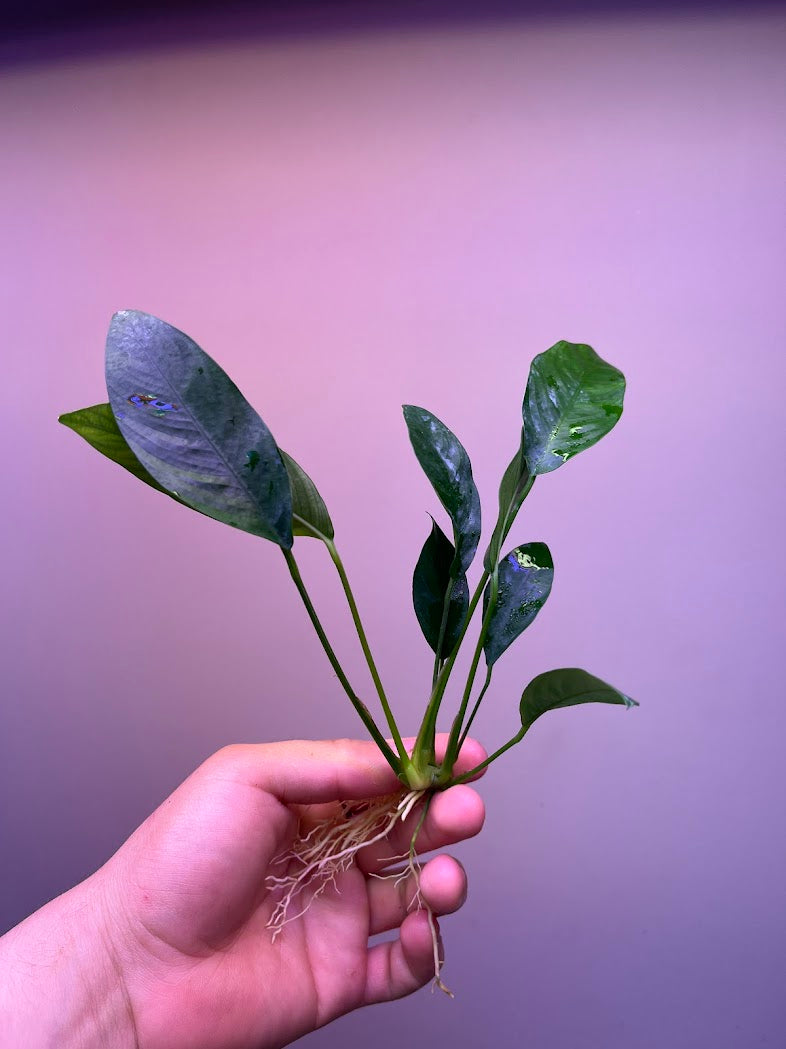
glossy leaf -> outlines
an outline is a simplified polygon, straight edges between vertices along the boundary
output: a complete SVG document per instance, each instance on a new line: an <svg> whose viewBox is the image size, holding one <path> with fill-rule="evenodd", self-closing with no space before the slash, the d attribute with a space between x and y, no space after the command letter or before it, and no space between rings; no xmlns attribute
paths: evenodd
<svg viewBox="0 0 786 1049"><path fill-rule="evenodd" d="M535 475L551 472L579 453L592 446L614 427L622 412L626 380L620 371L600 358L590 346L562 341L535 357L531 365L523 406L525 456L530 470Z"/></svg>
<svg viewBox="0 0 786 1049"><path fill-rule="evenodd" d="M417 458L453 524L455 553L452 573L456 579L467 570L475 554L480 536L480 500L472 475L471 463L465 450L452 431L431 413L424 409L413 405L404 405L403 410L411 442Z"/></svg>
<svg viewBox="0 0 786 1049"><path fill-rule="evenodd" d="M523 431L520 446L503 475L500 485L498 499L499 503L498 518L488 547L484 556L484 567L489 574L500 557L501 549L519 510L534 481L534 477L529 472L524 454Z"/></svg>
<svg viewBox="0 0 786 1049"><path fill-rule="evenodd" d="M427 642L434 652L443 660L452 653L458 640L469 603L469 592L466 576L462 572L455 580L450 576L456 549L434 520L431 531L424 544L413 575L413 602L417 618ZM448 613L443 641L440 648L439 641L446 595L448 595Z"/></svg>
<svg viewBox="0 0 786 1049"><path fill-rule="evenodd" d="M103 403L61 415L58 421L76 432L98 451L127 470L143 482L163 493L170 495L141 464L131 450L122 434L109 404Z"/></svg>
<svg viewBox="0 0 786 1049"><path fill-rule="evenodd" d="M328 539L333 539L334 535L333 525L326 506L313 481L297 462L282 449L279 450L289 478L292 499L293 533L297 536L313 536L315 530Z"/></svg>
<svg viewBox="0 0 786 1049"><path fill-rule="evenodd" d="M271 432L224 371L184 333L147 313L124 310L113 317L106 345L106 375L111 407L123 435L135 456L161 486L191 507L211 517L270 540L287 549L292 546L292 504L288 474Z"/></svg>
<svg viewBox="0 0 786 1049"><path fill-rule="evenodd" d="M484 648L487 665L491 666L533 621L547 599L553 582L553 563L548 547L542 543L530 543L517 547L506 556L499 565L497 604L489 622ZM487 611L491 584L484 591L484 616Z"/></svg>
<svg viewBox="0 0 786 1049"><path fill-rule="evenodd" d="M545 712L554 709L593 702L622 705L628 708L638 706L637 702L605 682L581 669L573 668L565 668L550 671L542 674L533 679L523 692L520 705L522 726L528 727Z"/></svg>

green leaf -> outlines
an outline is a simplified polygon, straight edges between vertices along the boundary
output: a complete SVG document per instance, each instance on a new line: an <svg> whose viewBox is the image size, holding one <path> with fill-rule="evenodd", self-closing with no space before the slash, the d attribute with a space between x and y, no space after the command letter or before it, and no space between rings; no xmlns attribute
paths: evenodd
<svg viewBox="0 0 786 1049"><path fill-rule="evenodd" d="M123 467L135 476L158 491L170 495L141 464L129 447L118 426L109 404L103 403L61 415L58 421L73 430L86 440L91 446L108 458Z"/></svg>
<svg viewBox="0 0 786 1049"><path fill-rule="evenodd" d="M600 358L590 346L560 341L545 352L535 357L531 366L523 404L525 456L530 470L534 475L548 473L560 467L571 458L594 444L613 428L622 413L625 379L620 371Z"/></svg>
<svg viewBox="0 0 786 1049"><path fill-rule="evenodd" d="M472 475L471 463L465 450L452 431L431 413L424 409L413 405L404 405L403 410L411 442L417 458L453 524L455 552L452 573L455 579L466 572L475 554L480 536L480 500Z"/></svg>
<svg viewBox="0 0 786 1049"><path fill-rule="evenodd" d="M520 446L503 475L499 490L499 508L497 521L488 547L484 557L484 568L490 574L500 558L501 549L516 516L534 481L534 476L529 472L524 454L524 434L522 429Z"/></svg>
<svg viewBox="0 0 786 1049"><path fill-rule="evenodd" d="M565 668L550 671L535 677L523 691L520 706L520 713L523 727L528 728L536 719L549 710L592 702L623 705L628 708L639 706L637 702L605 682L581 669L573 668Z"/></svg>
<svg viewBox="0 0 786 1049"><path fill-rule="evenodd" d="M59 416L59 421L79 434L93 447L109 459L119 464L139 479L182 505L188 505L160 485L135 457L119 429L110 405L107 402ZM293 518L297 515L303 523L294 522L293 531L295 535L314 536L312 526L327 538L332 539L334 535L333 527L327 509L311 479L299 465L283 449L279 449L289 477L292 492Z"/></svg>
<svg viewBox="0 0 786 1049"><path fill-rule="evenodd" d="M314 536L314 529L327 539L334 539L334 530L327 508L314 483L309 476L296 461L283 450L279 449L289 479L292 497L293 533L297 536Z"/></svg>
<svg viewBox="0 0 786 1049"><path fill-rule="evenodd" d="M270 540L288 550L292 544L292 507L289 478L271 432L223 370L184 333L151 315L136 311L122 311L113 316L106 345L106 376L111 407L121 432L137 459L162 487L192 508L218 520Z"/></svg>
<svg viewBox="0 0 786 1049"><path fill-rule="evenodd" d="M455 579L451 579L451 568L455 555L454 546L432 518L432 529L424 544L413 574L413 602L417 618L427 642L440 659L448 658L456 646L469 604L469 592L466 576L463 572ZM448 595L448 615L442 645L439 641L446 595Z"/></svg>
<svg viewBox="0 0 786 1049"><path fill-rule="evenodd" d="M549 596L553 580L553 562L548 547L542 543L532 543L519 546L509 553L499 565L497 602L489 622L484 647L487 664L489 668L532 622ZM487 610L490 597L491 583L484 590L484 616Z"/></svg>

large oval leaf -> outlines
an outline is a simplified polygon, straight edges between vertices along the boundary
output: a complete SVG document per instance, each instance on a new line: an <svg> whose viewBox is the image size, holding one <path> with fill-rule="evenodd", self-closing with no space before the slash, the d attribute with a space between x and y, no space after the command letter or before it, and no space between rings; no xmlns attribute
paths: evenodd
<svg viewBox="0 0 786 1049"><path fill-rule="evenodd" d="M432 529L425 542L413 574L413 602L417 618L428 644L440 659L448 659L458 640L469 604L469 592L466 576L462 573L454 580L450 574L456 552L453 545L436 522L432 520ZM447 617L442 644L439 643L446 598L448 602Z"/></svg>
<svg viewBox="0 0 786 1049"><path fill-rule="evenodd" d="M106 402L59 416L59 421L79 434L95 449L156 490L185 505L177 496L163 488L138 460L128 445L119 428L110 405ZM293 531L295 535L314 536L314 528L323 536L332 540L334 534L333 527L327 509L312 480L293 458L283 450L279 449L289 477L292 494L293 520Z"/></svg>
<svg viewBox="0 0 786 1049"><path fill-rule="evenodd" d="M621 414L625 389L625 379L620 371L600 358L590 346L561 341L545 352L535 357L531 365L523 406L525 453L530 471L535 475L552 472L580 452L592 446L614 427Z"/></svg>
<svg viewBox="0 0 786 1049"><path fill-rule="evenodd" d="M424 409L413 405L404 405L403 410L411 442L417 458L451 520L454 532L455 555L453 569L454 578L467 571L475 554L480 536L480 498L472 476L471 465L468 454L452 431L431 413Z"/></svg>
<svg viewBox="0 0 786 1049"><path fill-rule="evenodd" d="M605 682L581 669L573 668L564 668L543 673L532 680L523 692L520 705L520 712L523 727L527 728L540 716L549 710L592 702L623 705L628 708L638 706L637 702Z"/></svg>
<svg viewBox="0 0 786 1049"><path fill-rule="evenodd" d="M548 547L542 543L530 543L517 547L501 561L498 571L498 590L497 603L489 622L484 647L486 661L489 668L532 622L547 599L553 583L553 562ZM490 583L484 593L484 615L489 605Z"/></svg>
<svg viewBox="0 0 786 1049"><path fill-rule="evenodd" d="M292 510L289 477L271 432L226 374L189 336L155 317L138 311L121 311L112 318L106 346L106 375L111 407L123 435L135 456L160 485L191 507L211 517L270 540L287 549L292 546Z"/></svg>

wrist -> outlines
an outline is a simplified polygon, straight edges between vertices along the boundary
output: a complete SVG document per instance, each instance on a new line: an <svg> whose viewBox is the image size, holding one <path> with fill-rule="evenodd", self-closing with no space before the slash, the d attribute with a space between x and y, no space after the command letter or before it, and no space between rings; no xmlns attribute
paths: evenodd
<svg viewBox="0 0 786 1049"><path fill-rule="evenodd" d="M136 1046L133 1019L105 929L99 873L46 905L0 939L0 1042L0 1049L14 1049L22 1045L35 1049L123 1049Z"/></svg>

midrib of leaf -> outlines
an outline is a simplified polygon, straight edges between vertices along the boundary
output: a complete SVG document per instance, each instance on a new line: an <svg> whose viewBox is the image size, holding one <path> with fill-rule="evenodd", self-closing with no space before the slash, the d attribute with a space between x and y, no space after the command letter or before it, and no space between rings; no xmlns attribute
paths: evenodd
<svg viewBox="0 0 786 1049"><path fill-rule="evenodd" d="M555 438L557 433L562 425L562 421L582 390L583 380L589 366L585 366L575 385L574 390L560 412L560 421L556 427L550 434L547 444L551 445Z"/></svg>
<svg viewBox="0 0 786 1049"><path fill-rule="evenodd" d="M292 517L293 522L296 521L301 525L309 529L312 534L312 536L321 540L327 544L329 540L322 532L309 522L307 521L299 515L293 512Z"/></svg>

